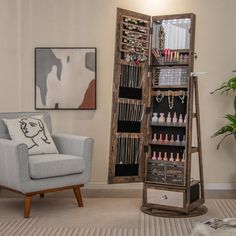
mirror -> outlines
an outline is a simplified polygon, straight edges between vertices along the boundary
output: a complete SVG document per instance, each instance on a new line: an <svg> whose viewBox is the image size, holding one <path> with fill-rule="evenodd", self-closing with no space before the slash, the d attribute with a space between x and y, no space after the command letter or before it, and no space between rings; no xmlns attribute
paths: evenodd
<svg viewBox="0 0 236 236"><path fill-rule="evenodd" d="M152 47L158 49L162 50L167 48L170 49L174 50L189 49L190 45L189 46L190 40L190 34L189 32L191 23L191 19L189 18L184 18L180 19L177 19L165 20L153 22L153 28Z"/></svg>

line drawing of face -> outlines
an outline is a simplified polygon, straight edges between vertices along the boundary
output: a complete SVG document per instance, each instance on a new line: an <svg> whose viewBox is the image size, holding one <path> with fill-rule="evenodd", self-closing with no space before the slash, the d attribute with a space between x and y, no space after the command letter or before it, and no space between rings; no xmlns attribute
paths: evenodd
<svg viewBox="0 0 236 236"><path fill-rule="evenodd" d="M40 139L44 142L48 144L50 144L46 135L43 122L39 119L30 117L28 118L23 118L19 121L21 126L21 129L25 137L29 138L32 140L33 144L29 149L30 149L35 146L39 146L36 140L33 139L40 135Z"/></svg>
<svg viewBox="0 0 236 236"><path fill-rule="evenodd" d="M36 137L39 133L43 131L44 128L42 123L41 120L34 118L22 118L20 122L21 124L21 129L26 137L28 138L32 138Z"/></svg>

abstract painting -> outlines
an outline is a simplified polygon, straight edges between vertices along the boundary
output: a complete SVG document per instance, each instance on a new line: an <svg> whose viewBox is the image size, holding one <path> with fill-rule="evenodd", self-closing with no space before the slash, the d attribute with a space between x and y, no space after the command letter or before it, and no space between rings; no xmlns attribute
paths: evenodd
<svg viewBox="0 0 236 236"><path fill-rule="evenodd" d="M60 110L81 109L96 109L96 48L35 48L35 109L56 109Z"/></svg>

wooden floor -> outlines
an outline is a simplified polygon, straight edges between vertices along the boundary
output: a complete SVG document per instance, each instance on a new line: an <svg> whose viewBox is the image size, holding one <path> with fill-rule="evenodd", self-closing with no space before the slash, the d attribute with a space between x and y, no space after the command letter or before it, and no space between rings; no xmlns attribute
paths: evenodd
<svg viewBox="0 0 236 236"><path fill-rule="evenodd" d="M125 189L81 189L81 190L83 197L92 198L141 198L142 196L142 190L137 190L133 189L129 190ZM206 198L211 199L236 199L236 190L207 190L205 191L206 195ZM73 197L74 195L73 191L68 190L66 191L53 193L49 193L48 192L47 197ZM8 191L1 189L0 192L0 198L17 197L22 197L21 195Z"/></svg>

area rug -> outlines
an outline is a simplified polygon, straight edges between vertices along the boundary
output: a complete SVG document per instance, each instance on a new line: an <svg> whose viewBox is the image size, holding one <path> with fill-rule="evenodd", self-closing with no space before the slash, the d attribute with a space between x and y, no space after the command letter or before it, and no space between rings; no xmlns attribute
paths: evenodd
<svg viewBox="0 0 236 236"><path fill-rule="evenodd" d="M68 198L64 199L47 199L41 200L37 199L33 202L32 209L32 214L30 219L23 219L22 212L22 199L0 199L0 236L15 236L32 236L91 236L184 236L190 235L196 223L213 217L224 218L236 217L236 200L227 199L213 200L207 200L206 205L208 208L208 214L198 217L182 219L176 218L164 218L147 215L139 211L141 203L141 199L117 199L113 198L101 199L84 199L85 208L77 208L74 199Z"/></svg>
<svg viewBox="0 0 236 236"><path fill-rule="evenodd" d="M53 227L36 227L35 225L39 219L35 218L36 219L22 220L14 221L6 223L0 224L0 235L3 236L138 236L138 228L120 228L94 227L71 227L71 228L55 226Z"/></svg>

